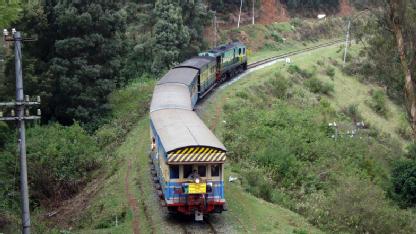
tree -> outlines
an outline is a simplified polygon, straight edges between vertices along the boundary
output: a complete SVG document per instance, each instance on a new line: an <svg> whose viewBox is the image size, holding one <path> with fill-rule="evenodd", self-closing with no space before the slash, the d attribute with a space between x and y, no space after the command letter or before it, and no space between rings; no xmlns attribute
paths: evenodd
<svg viewBox="0 0 416 234"><path fill-rule="evenodd" d="M165 70L170 68L175 63L179 62L181 50L189 46L190 35L188 27L184 25L183 21L181 8L177 4L167 0L157 0L153 12L156 18L156 22L153 28L154 39L153 52L152 72L156 74L161 74Z"/></svg>
<svg viewBox="0 0 416 234"><path fill-rule="evenodd" d="M405 104L409 119L413 132L414 137L416 137L416 97L415 82L414 78L416 66L416 44L414 41L416 33L416 28L414 25L416 18L416 9L415 11L416 4L414 1L402 0L389 0L388 2L387 19L390 24L389 26L395 37L397 49L399 53L401 63L404 76L404 90Z"/></svg>
<svg viewBox="0 0 416 234"><path fill-rule="evenodd" d="M46 1L41 5L25 9L22 19L17 23L18 29L29 35L37 37L38 41L31 43L26 43L24 50L24 66L25 88L28 94L41 94L43 101L43 121L56 120L65 125L72 124L76 120L89 125L91 129L95 128L102 117L108 112L107 97L110 92L126 82L120 75L123 60L122 56L125 52L123 44L123 40L125 29L125 17L119 10L119 5L110 1L95 1ZM14 83L12 58L7 69L10 84Z"/></svg>
<svg viewBox="0 0 416 234"><path fill-rule="evenodd" d="M190 37L189 47L184 48L181 53L181 58L187 58L193 56L202 50L205 49L206 45L204 42L204 28L209 21L210 21L207 8L201 0L195 0L191 1L185 0L181 0L180 5L182 9L182 16L184 23L188 28Z"/></svg>

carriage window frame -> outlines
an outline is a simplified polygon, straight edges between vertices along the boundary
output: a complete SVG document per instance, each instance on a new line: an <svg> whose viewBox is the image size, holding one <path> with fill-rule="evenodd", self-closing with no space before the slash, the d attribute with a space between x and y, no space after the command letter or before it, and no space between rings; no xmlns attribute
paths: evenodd
<svg viewBox="0 0 416 234"><path fill-rule="evenodd" d="M206 177L207 175L207 166L205 165L198 165L198 173L200 177ZM201 173L201 172L200 168L201 170L203 167L203 173Z"/></svg>
<svg viewBox="0 0 416 234"><path fill-rule="evenodd" d="M242 51L240 47L239 49L239 54L240 56Z"/></svg>
<svg viewBox="0 0 416 234"><path fill-rule="evenodd" d="M169 168L169 178L172 179L179 179L180 177L180 169L179 165L170 165Z"/></svg>
<svg viewBox="0 0 416 234"><path fill-rule="evenodd" d="M193 165L183 165L183 178L186 178L184 179L188 178L191 173L192 173L193 169ZM190 169L188 173L187 170L187 169Z"/></svg>
<svg viewBox="0 0 416 234"><path fill-rule="evenodd" d="M220 177L221 175L222 169L221 171L222 167L221 164L212 164L210 169L211 173L211 177ZM214 171L214 168L216 168L219 170Z"/></svg>

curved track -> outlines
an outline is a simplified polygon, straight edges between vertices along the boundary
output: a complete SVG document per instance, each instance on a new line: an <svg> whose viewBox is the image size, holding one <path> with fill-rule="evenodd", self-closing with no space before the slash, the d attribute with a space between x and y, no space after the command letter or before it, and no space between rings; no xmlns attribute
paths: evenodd
<svg viewBox="0 0 416 234"><path fill-rule="evenodd" d="M204 221L200 222L194 221L193 217L179 216L166 214L166 220L172 225L176 226L177 232L184 233L208 233L212 234L223 233L235 233L234 228L227 224L225 219L219 214L213 214L208 216L204 218ZM268 66L266 64L292 56L315 50L321 48L327 47L341 43L344 40L335 40L330 42L324 43L310 47L294 51L275 56L252 63L248 65L248 69L234 78L214 87L212 91L207 93L206 97L205 97L198 103L196 107L196 111L199 112L199 107L206 101L207 101L217 88L225 87L231 84L237 80L251 70L256 70L252 68L255 68L260 69L262 65ZM209 129L215 129L216 123L218 120L217 118ZM163 209L165 204L161 204L161 211L167 213L167 210ZM155 187L155 192L160 189L160 185ZM152 172L152 176L154 176L155 172ZM155 185L158 182L154 181ZM149 169L152 171L152 168Z"/></svg>
<svg viewBox="0 0 416 234"><path fill-rule="evenodd" d="M336 40L306 48L293 51L289 52L279 55L275 56L265 59L257 61L252 63L247 66L247 69L249 69L268 63L276 60L285 58L291 56L292 56L306 52L321 48L326 47L337 44L344 41L343 39L340 39Z"/></svg>

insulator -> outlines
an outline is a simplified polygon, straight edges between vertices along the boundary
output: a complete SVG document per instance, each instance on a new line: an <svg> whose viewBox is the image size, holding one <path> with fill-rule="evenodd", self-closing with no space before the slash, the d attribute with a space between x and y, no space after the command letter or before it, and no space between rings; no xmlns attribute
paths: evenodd
<svg viewBox="0 0 416 234"><path fill-rule="evenodd" d="M8 36L9 33L7 29L3 29L3 34L4 36Z"/></svg>
<svg viewBox="0 0 416 234"><path fill-rule="evenodd" d="M12 108L11 112L11 116L14 117L15 117L15 112Z"/></svg>
<svg viewBox="0 0 416 234"><path fill-rule="evenodd" d="M25 101L28 102L30 101L30 99L29 95L25 95Z"/></svg>
<svg viewBox="0 0 416 234"><path fill-rule="evenodd" d="M3 113L4 112L0 111L0 117L3 117Z"/></svg>
<svg viewBox="0 0 416 234"><path fill-rule="evenodd" d="M29 109L26 109L25 111L25 115L28 116L30 115L30 113Z"/></svg>
<svg viewBox="0 0 416 234"><path fill-rule="evenodd" d="M41 100L40 96L37 96L37 99L36 99L39 104L41 101Z"/></svg>
<svg viewBox="0 0 416 234"><path fill-rule="evenodd" d="M12 28L12 34L15 34L16 33L16 29L14 28Z"/></svg>
<svg viewBox="0 0 416 234"><path fill-rule="evenodd" d="M37 115L40 116L41 116L41 109L37 109Z"/></svg>

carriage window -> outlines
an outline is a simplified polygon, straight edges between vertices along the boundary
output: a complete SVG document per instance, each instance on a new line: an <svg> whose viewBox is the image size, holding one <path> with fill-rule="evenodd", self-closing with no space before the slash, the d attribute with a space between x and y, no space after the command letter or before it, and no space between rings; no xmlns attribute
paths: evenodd
<svg viewBox="0 0 416 234"><path fill-rule="evenodd" d="M245 54L246 50L247 49L243 48L243 54Z"/></svg>
<svg viewBox="0 0 416 234"><path fill-rule="evenodd" d="M198 173L200 177L205 177L206 175L206 167L205 165L202 165L198 166Z"/></svg>
<svg viewBox="0 0 416 234"><path fill-rule="evenodd" d="M188 178L189 176L190 174L191 176L192 170L192 165L184 165L183 168L183 174L184 178Z"/></svg>
<svg viewBox="0 0 416 234"><path fill-rule="evenodd" d="M239 48L239 55L241 55L241 48Z"/></svg>
<svg viewBox="0 0 416 234"><path fill-rule="evenodd" d="M221 170L221 165L219 164L214 164L216 165L211 165L211 175L212 177L219 176L220 176Z"/></svg>
<svg viewBox="0 0 416 234"><path fill-rule="evenodd" d="M172 165L169 167L170 171L169 169L170 173L170 179L179 179L179 165Z"/></svg>

